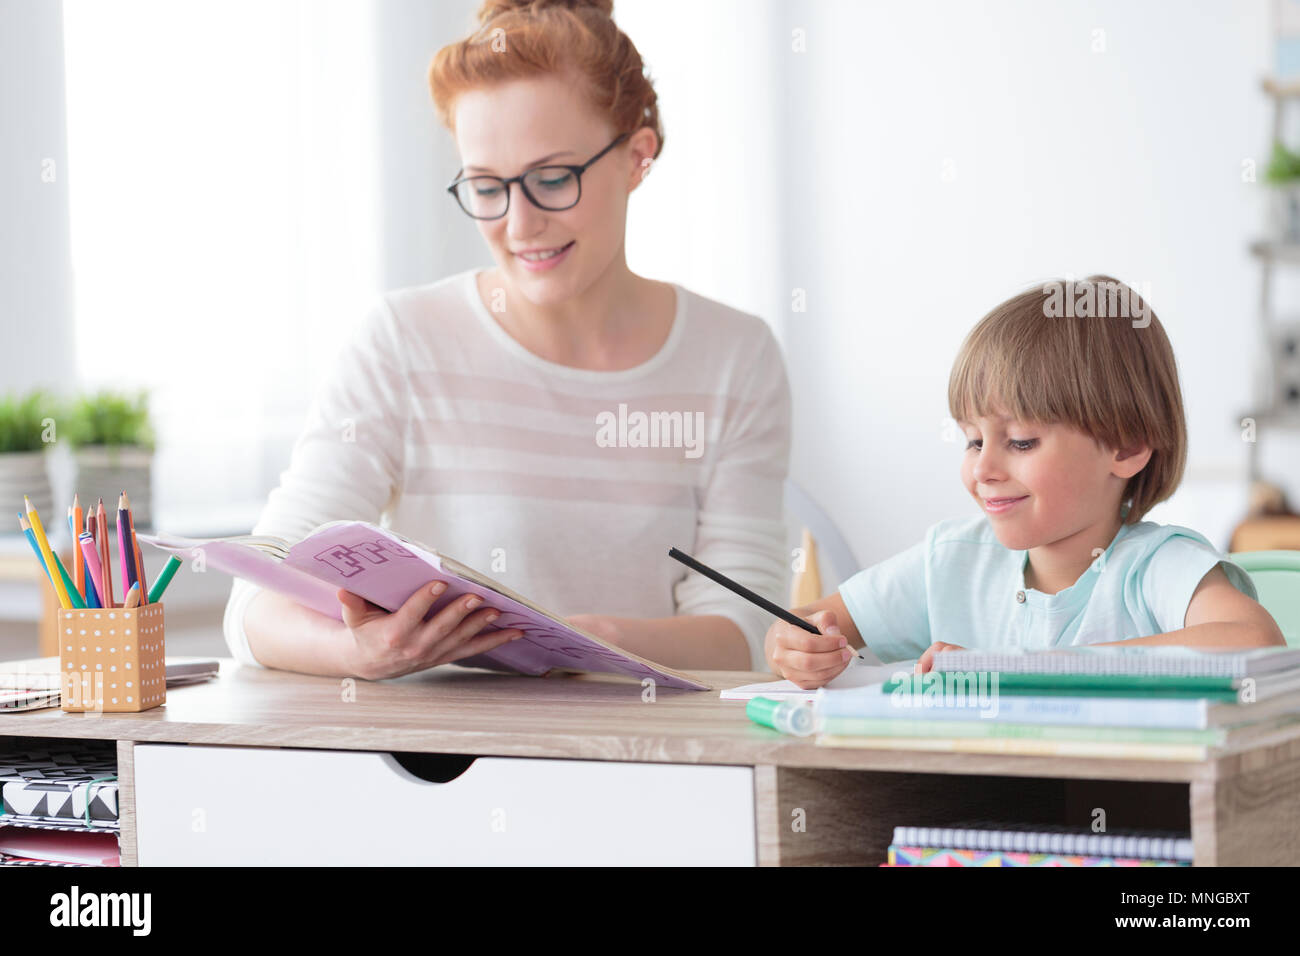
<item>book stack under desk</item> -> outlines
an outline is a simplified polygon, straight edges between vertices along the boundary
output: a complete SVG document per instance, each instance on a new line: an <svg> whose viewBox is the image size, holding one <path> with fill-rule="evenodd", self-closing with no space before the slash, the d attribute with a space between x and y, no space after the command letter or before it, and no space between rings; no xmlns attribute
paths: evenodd
<svg viewBox="0 0 1300 956"><path fill-rule="evenodd" d="M0 866L120 866L118 789L115 744L111 742L66 740L54 746L14 746L0 751L0 795L4 801L0 818Z"/></svg>

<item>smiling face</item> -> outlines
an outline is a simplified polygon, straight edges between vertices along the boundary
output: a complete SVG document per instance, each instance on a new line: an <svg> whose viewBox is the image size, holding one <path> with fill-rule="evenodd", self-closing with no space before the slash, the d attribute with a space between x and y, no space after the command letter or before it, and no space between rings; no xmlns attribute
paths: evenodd
<svg viewBox="0 0 1300 956"><path fill-rule="evenodd" d="M600 158L581 175L581 198L575 206L558 212L540 209L525 198L519 183L511 184L509 210L501 219L475 221L504 277L518 292L537 305L554 305L579 296L611 268L624 264L624 236L629 192L638 180L645 143L656 141L653 131L642 130ZM617 134L608 120L601 117L581 91L581 82L570 75L543 75L465 92L455 103L455 136L464 167L461 176L488 174L509 178L541 164L582 165L606 147ZM560 254L539 261L538 256L554 252Z"/></svg>
<svg viewBox="0 0 1300 956"><path fill-rule="evenodd" d="M1104 448L1082 431L1066 424L1038 424L1014 421L1003 413L996 413L973 422L959 422L967 442L960 469L963 484L988 517L999 541L1010 550L1028 550L1054 544L1088 530L1118 525L1120 505L1128 479L1145 465L1151 453L1144 449L1119 452Z"/></svg>

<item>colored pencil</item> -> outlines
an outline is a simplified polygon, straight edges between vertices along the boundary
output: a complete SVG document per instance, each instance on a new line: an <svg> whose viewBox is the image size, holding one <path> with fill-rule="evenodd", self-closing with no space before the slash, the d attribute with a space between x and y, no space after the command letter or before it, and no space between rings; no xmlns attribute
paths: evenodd
<svg viewBox="0 0 1300 956"><path fill-rule="evenodd" d="M125 502L125 491L119 497L117 513L117 533L119 552L119 558L121 563L123 587L129 590L130 586L138 581L135 571L135 566L133 550L128 546L128 526Z"/></svg>
<svg viewBox="0 0 1300 956"><path fill-rule="evenodd" d="M77 544L77 534L74 522L73 510L69 505L67 520L73 546L74 572L68 576L68 582L82 599L83 603L87 603L86 594L84 588L84 581L75 575L76 560L79 556L80 550Z"/></svg>
<svg viewBox="0 0 1300 956"><path fill-rule="evenodd" d="M24 495L24 504L29 522L47 568L50 574L52 583L59 597L62 608L68 609L73 607L71 599L61 577L55 574L55 557L50 547L38 514L30 501L28 496Z"/></svg>
<svg viewBox="0 0 1300 956"><path fill-rule="evenodd" d="M53 579L51 575L50 570L46 565L29 523L20 511L19 515L20 523L20 527L31 546L41 567L46 571L48 580L53 584Z"/></svg>
<svg viewBox="0 0 1300 956"><path fill-rule="evenodd" d="M116 607L114 593L111 566L111 549L106 511L101 497L98 502L95 518L95 523L97 531L96 540L100 555L100 561L106 598L105 607Z"/></svg>
<svg viewBox="0 0 1300 956"><path fill-rule="evenodd" d="M181 564L181 560L175 555L170 555L166 565L151 589L149 595L149 603L157 603Z"/></svg>
<svg viewBox="0 0 1300 956"><path fill-rule="evenodd" d="M82 591L84 596L89 597L84 561L80 548L77 546L78 536L82 529L83 519L83 514L79 501L79 495L74 492L74 500L71 510L73 518L72 532L73 552L73 580Z"/></svg>
<svg viewBox="0 0 1300 956"><path fill-rule="evenodd" d="M134 522L129 499L127 492L123 490L122 499L125 505L127 520L128 541L132 550L132 556L135 564L136 580L141 584L141 604L147 603L147 591L148 585L142 556L135 533Z"/></svg>
<svg viewBox="0 0 1300 956"><path fill-rule="evenodd" d="M56 552L51 552L55 567L68 593L72 608L83 609L87 607L86 603L72 581Z"/></svg>
<svg viewBox="0 0 1300 956"><path fill-rule="evenodd" d="M137 539L135 542L135 555L138 567L138 579L141 585L141 604L149 604L148 593L149 584L141 550ZM134 532L132 528L132 533L134 538Z"/></svg>
<svg viewBox="0 0 1300 956"><path fill-rule="evenodd" d="M96 600L92 607L107 606L102 603L100 595L103 591L102 573L100 569L98 555L92 535L88 532L83 532L79 537L78 542L86 564L87 573L92 577L87 590L88 604L92 594Z"/></svg>
<svg viewBox="0 0 1300 956"><path fill-rule="evenodd" d="M129 590L125 601L122 607L127 609L137 607L140 599L140 588L138 582L133 584Z"/></svg>
<svg viewBox="0 0 1300 956"><path fill-rule="evenodd" d="M92 548L98 553L98 546L96 534L96 528L92 513L87 508L84 512L84 518L81 532L88 533L91 537ZM88 586L93 584L97 597L100 601L102 607L104 601L102 576L92 577L89 564L83 561L85 568L85 574Z"/></svg>

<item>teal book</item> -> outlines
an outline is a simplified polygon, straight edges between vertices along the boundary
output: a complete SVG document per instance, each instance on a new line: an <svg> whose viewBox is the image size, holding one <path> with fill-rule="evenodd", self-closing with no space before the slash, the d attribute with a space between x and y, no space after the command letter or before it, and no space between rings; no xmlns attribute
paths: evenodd
<svg viewBox="0 0 1300 956"><path fill-rule="evenodd" d="M1150 697L1192 698L1226 701L1237 700L1240 679L1227 677L1124 675L1089 674L931 671L925 674L912 674L886 681L881 685L884 694L903 693L919 695L982 697L996 693L1015 695Z"/></svg>

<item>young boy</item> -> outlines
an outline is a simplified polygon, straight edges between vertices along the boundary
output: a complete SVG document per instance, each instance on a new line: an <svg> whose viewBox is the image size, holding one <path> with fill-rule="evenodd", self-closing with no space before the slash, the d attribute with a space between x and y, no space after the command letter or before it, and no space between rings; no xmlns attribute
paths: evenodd
<svg viewBox="0 0 1300 956"><path fill-rule="evenodd" d="M1275 621L1258 603L1250 577L1191 529L1141 521L1149 509L1175 492L1184 468L1187 440L1177 369L1171 346L1158 319L1131 288L1104 275L1086 280L1045 284L1009 299L984 317L966 338L950 375L949 406L966 439L960 478L983 514L940 522L929 528L923 542L854 576L827 598L793 611L823 632L817 637L778 620L766 634L765 653L771 669L804 688L820 687L845 669L855 647L867 646L886 662L918 657L917 672L928 671L934 654L952 648L1010 646L1033 648L1120 643L1243 647L1285 644ZM1088 301L1087 309L1062 308L1062 289L1071 303Z"/></svg>

